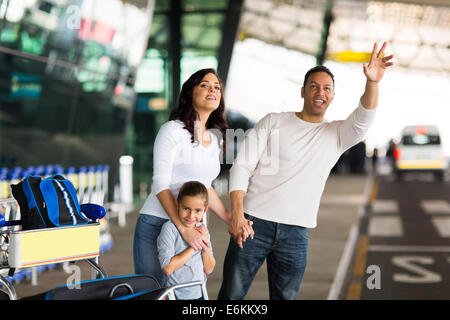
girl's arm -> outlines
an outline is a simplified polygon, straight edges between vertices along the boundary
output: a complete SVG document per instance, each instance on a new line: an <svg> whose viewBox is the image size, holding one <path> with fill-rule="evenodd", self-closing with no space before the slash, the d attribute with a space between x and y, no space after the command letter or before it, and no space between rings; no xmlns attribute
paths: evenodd
<svg viewBox="0 0 450 320"><path fill-rule="evenodd" d="M215 259L210 248L208 248L202 250L202 259L204 271L206 275L208 275L212 273L215 266ZM195 228L204 236L204 238L208 239L209 237L209 233L207 229L204 225Z"/></svg>
<svg viewBox="0 0 450 320"><path fill-rule="evenodd" d="M211 251L212 250L208 248L203 250L202 251L202 258L204 269L205 274L208 275L212 273L214 269L215 265L215 259Z"/></svg>
<svg viewBox="0 0 450 320"><path fill-rule="evenodd" d="M195 251L192 247L189 247L189 248L185 250L181 253L177 255L172 257L170 261L162 270L166 275L169 275L180 268L182 266L191 258Z"/></svg>

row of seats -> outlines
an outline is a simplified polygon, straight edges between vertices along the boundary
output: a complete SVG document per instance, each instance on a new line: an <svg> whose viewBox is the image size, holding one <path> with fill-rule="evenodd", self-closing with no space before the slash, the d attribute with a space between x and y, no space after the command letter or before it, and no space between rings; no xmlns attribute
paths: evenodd
<svg viewBox="0 0 450 320"><path fill-rule="evenodd" d="M56 174L60 174L64 176L72 182L77 192L80 203L93 203L103 205L108 193L108 185L109 165L104 165L90 166L70 167L64 168L60 165L41 165L36 167L30 166L26 168L16 167L12 169L6 168L0 168L0 178L1 188L0 199L6 199L11 197L11 192L10 185L18 183L22 179L29 175L33 175L47 177Z"/></svg>
<svg viewBox="0 0 450 320"><path fill-rule="evenodd" d="M20 220L20 209L12 195L10 186L19 182L28 175L32 175L46 177L59 174L70 180L76 189L78 198L80 204L87 203L93 203L104 206L108 198L108 183L109 165L85 166L76 167L72 166L66 168L57 164L55 165L49 165L29 166L25 168L20 167L8 168L4 167L0 168L0 213L4 215L7 220ZM18 282L25 278L31 278L32 282L36 282L37 273L41 272L47 269L53 269L59 265L56 264L40 266L16 271L13 277L9 277L10 282ZM100 232L100 251L103 252L112 248L113 244L112 236L109 231L109 227L107 219L100 220L101 227Z"/></svg>

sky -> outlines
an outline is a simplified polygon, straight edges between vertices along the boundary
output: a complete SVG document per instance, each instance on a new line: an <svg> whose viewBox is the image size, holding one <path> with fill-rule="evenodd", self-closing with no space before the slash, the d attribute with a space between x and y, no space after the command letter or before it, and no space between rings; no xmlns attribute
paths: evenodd
<svg viewBox="0 0 450 320"><path fill-rule="evenodd" d="M256 122L269 112L301 111L303 103L300 92L305 72L315 65L315 57L284 48L270 45L256 39L246 39L245 41L235 43L225 94L227 108L241 113ZM421 73L394 66L387 70L380 84L379 104L376 118L366 137L367 149L385 147L391 138L398 139L401 131L406 125L436 125L440 128L442 142L447 156L450 156L450 101L447 97L450 93L450 76ZM347 63L325 62L326 66L332 71L335 77L335 97L328 109L325 118L330 121L345 118L357 107L365 85L362 63ZM390 54L388 45L386 55Z"/></svg>

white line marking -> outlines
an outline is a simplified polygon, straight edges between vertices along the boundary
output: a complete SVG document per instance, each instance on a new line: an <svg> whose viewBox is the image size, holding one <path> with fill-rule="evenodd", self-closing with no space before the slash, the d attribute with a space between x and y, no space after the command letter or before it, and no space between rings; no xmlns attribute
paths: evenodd
<svg viewBox="0 0 450 320"><path fill-rule="evenodd" d="M345 276L350 264L352 255L355 249L355 246L358 235L358 225L353 225L349 233L348 239L344 248L343 253L339 262L335 277L332 284L328 295L327 300L337 300L342 287L344 282Z"/></svg>
<svg viewBox="0 0 450 320"><path fill-rule="evenodd" d="M376 216L370 218L369 227L368 232L370 236L398 237L403 236L403 230L401 221L400 217L396 216L391 216L387 217L383 216Z"/></svg>
<svg viewBox="0 0 450 320"><path fill-rule="evenodd" d="M381 252L450 252L450 246L419 246L397 245L369 245L368 247L368 251Z"/></svg>
<svg viewBox="0 0 450 320"><path fill-rule="evenodd" d="M382 199L384 200L375 200L375 201L372 205L372 211L374 214L381 213L388 213L397 214L399 211L398 202L395 200L388 200Z"/></svg>
<svg viewBox="0 0 450 320"><path fill-rule="evenodd" d="M421 200L420 205L427 214L450 214L450 205L447 201L443 200Z"/></svg>
<svg viewBox="0 0 450 320"><path fill-rule="evenodd" d="M330 194L332 195L327 195L322 197L321 202L321 204L332 205L364 205L364 200L365 202L364 196L359 194Z"/></svg>
<svg viewBox="0 0 450 320"><path fill-rule="evenodd" d="M349 270L352 255L355 249L359 233L359 220L358 224L351 227L348 238L341 257L335 276L328 295L327 300L337 300L341 291L348 268ZM365 213L365 204L368 203L371 191L374 183L374 179L373 175L369 175L365 185L363 195L364 193L363 200L359 205L358 210L358 216L360 220Z"/></svg>
<svg viewBox="0 0 450 320"><path fill-rule="evenodd" d="M450 237L450 217L435 217L431 219L433 224L441 237Z"/></svg>

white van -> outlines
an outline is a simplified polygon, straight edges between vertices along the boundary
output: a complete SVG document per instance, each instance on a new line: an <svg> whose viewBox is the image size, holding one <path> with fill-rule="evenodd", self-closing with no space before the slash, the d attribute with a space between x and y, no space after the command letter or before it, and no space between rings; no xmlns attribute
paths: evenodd
<svg viewBox="0 0 450 320"><path fill-rule="evenodd" d="M395 162L395 172L400 180L404 172L411 172L424 171L433 172L438 180L442 181L444 179L444 175L448 167L448 162L441 144L441 139L438 128L435 126L407 126L402 130L401 139L394 152Z"/></svg>

